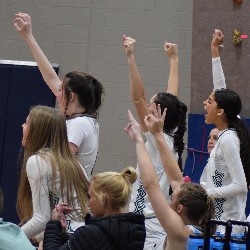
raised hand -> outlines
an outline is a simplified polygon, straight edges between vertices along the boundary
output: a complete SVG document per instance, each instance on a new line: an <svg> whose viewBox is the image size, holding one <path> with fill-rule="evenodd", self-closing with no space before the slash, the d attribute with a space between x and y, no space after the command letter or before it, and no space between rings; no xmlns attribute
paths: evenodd
<svg viewBox="0 0 250 250"><path fill-rule="evenodd" d="M161 109L160 104L157 105L157 107L155 103L153 105L153 110L154 110L153 114L151 114L145 117L144 121L147 128L150 133L154 135L157 133L159 133L163 132L163 128L166 115L166 113L167 109L165 108L163 112L163 114L161 114Z"/></svg>
<svg viewBox="0 0 250 250"><path fill-rule="evenodd" d="M136 40L132 38L125 35L123 35L124 46L124 50L126 54L128 57L132 55L133 55L133 51L134 51Z"/></svg>
<svg viewBox="0 0 250 250"><path fill-rule="evenodd" d="M215 29L214 32L213 37L211 42L211 46L217 47L223 43L224 35L221 30L217 29Z"/></svg>
<svg viewBox="0 0 250 250"><path fill-rule="evenodd" d="M174 59L178 57L178 48L176 44L170 43L168 43L167 40L164 44L164 50L166 54L170 59Z"/></svg>
<svg viewBox="0 0 250 250"><path fill-rule="evenodd" d="M26 13L22 13L18 12L20 13L15 14L14 25L15 28L22 37L25 38L27 36L32 35L32 28L31 17Z"/></svg>
<svg viewBox="0 0 250 250"><path fill-rule="evenodd" d="M128 110L129 123L126 128L124 128L125 131L129 136L132 140L136 142L143 141L142 135L141 132L140 126L133 116L130 110Z"/></svg>

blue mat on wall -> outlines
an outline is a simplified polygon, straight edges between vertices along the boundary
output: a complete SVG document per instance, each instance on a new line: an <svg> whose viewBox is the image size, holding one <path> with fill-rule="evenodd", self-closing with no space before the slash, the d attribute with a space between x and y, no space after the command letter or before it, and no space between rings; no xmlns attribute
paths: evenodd
<svg viewBox="0 0 250 250"><path fill-rule="evenodd" d="M191 178L192 182L199 182L200 177L207 162L209 155L207 152L207 143L209 134L211 130L215 126L205 124L204 119L204 115L198 114L188 114L188 138L187 153L187 157L184 168L185 175L187 175ZM248 216L250 213L250 192L248 192L248 199L246 209L246 215ZM248 125L250 128L250 119L243 119Z"/></svg>

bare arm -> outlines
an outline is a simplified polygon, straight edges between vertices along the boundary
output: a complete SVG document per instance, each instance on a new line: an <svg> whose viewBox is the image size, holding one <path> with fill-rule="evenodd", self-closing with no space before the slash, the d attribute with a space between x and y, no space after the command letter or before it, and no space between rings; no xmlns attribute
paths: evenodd
<svg viewBox="0 0 250 250"><path fill-rule="evenodd" d="M148 194L151 203L155 213L162 226L170 238L176 240L177 238L186 239L188 233L186 228L181 218L175 211L171 209L162 192L159 185L157 176L153 165L147 152L141 133L139 124L136 121L130 111L128 111L128 114L130 122L125 130L128 134L131 139L136 143L136 149L138 164L140 171L140 175L145 189Z"/></svg>
<svg viewBox="0 0 250 250"><path fill-rule="evenodd" d="M158 149L160 153L162 164L164 168L166 174L171 186L172 186L173 190L183 183L184 183L182 174L179 167L177 162L173 156L173 155L166 142L163 132L163 127L166 114L166 108L164 111L162 115L161 114L161 109L159 104L157 108L156 107L155 103L154 106L154 114L149 115L145 119L145 123L149 131L154 137L156 141Z"/></svg>
<svg viewBox="0 0 250 250"><path fill-rule="evenodd" d="M174 96L178 96L179 92L179 74L178 69L179 65L178 58L178 48L176 44L165 42L164 46L164 50L166 54L169 58L170 62L170 69L168 82L167 93L170 93L174 95Z"/></svg>
<svg viewBox="0 0 250 250"><path fill-rule="evenodd" d="M31 18L28 14L24 13L19 13L14 15L16 16L16 17L14 21L14 26L15 28L27 44L31 50L39 68L44 80L55 95L57 95L58 92L60 88L61 82L61 81L54 70L47 58L39 46L34 37L32 33L32 29Z"/></svg>
<svg viewBox="0 0 250 250"><path fill-rule="evenodd" d="M124 36L123 35L124 43L124 49L128 59L129 76L130 84L130 89L132 102L133 102L136 109L137 114L143 131L146 133L147 129L144 123L144 117L149 114L148 108L147 107L147 103L145 91L143 83L137 67L137 66L133 52L134 51L134 47L136 40L130 37Z"/></svg>

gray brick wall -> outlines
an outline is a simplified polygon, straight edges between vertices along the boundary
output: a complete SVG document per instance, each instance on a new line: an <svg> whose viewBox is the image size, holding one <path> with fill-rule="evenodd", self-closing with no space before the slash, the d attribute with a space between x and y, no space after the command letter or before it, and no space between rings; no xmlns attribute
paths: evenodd
<svg viewBox="0 0 250 250"><path fill-rule="evenodd" d="M122 130L127 124L127 109L133 109L129 94L127 61L123 51L122 42L122 34L133 36L137 39L136 56L140 71L146 87L148 98L157 92L165 90L168 77L169 63L163 51L163 44L165 40L177 43L179 47L180 61L180 99L189 106L190 98L191 55L192 43L192 1L182 0L173 0L169 1L159 0L52 0L0 0L0 59L19 60L33 60L32 54L13 28L13 14L19 11L28 13L32 16L33 26L33 32L40 45L51 62L60 63L60 77L73 70L81 70L92 74L104 84L106 93L104 103L100 115L100 145L98 161L95 170L100 171L112 170L117 171L128 165L136 166L135 147Z"/></svg>

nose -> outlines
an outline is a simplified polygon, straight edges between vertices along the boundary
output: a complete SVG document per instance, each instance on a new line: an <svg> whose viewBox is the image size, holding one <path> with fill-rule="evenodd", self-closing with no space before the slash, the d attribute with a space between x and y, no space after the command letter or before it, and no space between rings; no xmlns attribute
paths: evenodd
<svg viewBox="0 0 250 250"><path fill-rule="evenodd" d="M207 104L207 100L204 100L203 103L203 105L206 105Z"/></svg>

